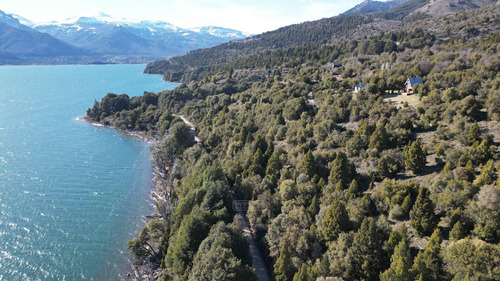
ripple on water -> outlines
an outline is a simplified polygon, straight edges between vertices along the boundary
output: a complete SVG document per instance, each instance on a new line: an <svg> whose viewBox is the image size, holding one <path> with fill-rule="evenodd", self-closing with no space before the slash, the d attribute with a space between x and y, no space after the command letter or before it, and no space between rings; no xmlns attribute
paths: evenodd
<svg viewBox="0 0 500 281"><path fill-rule="evenodd" d="M150 180L149 151L147 145L108 128L91 126L82 121L74 121L75 116L81 116L94 100L100 98L107 92L142 94L145 90L158 92L167 86L159 77L142 75L143 66L123 66L64 66L0 67L0 98L4 104L0 123L0 280L18 281L45 280L121 280L119 274L128 257L126 242L133 237L144 223L144 216L153 210L149 197Z"/></svg>

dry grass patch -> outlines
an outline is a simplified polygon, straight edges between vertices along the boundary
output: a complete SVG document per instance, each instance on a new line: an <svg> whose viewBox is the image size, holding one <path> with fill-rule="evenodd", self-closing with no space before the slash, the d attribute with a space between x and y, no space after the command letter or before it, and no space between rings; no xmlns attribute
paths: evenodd
<svg viewBox="0 0 500 281"><path fill-rule="evenodd" d="M409 106L415 107L416 106L420 103L419 97L416 95L403 95L392 94L388 95L384 95L383 97L384 101L388 102L398 107L402 107L405 102L407 102Z"/></svg>

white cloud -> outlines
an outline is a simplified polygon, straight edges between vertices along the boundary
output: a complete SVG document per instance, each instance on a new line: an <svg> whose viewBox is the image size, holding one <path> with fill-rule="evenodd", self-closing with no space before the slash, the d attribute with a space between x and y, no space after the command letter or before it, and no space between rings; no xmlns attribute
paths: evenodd
<svg viewBox="0 0 500 281"><path fill-rule="evenodd" d="M276 29L282 26L334 16L363 1L363 0L348 1L340 0L238 0L104 0L46 0L42 1L36 0L2 0L1 8L35 21L41 21L60 20L83 14L88 14L100 12L104 12L118 18L161 20L186 28L213 25L236 29L254 34Z"/></svg>

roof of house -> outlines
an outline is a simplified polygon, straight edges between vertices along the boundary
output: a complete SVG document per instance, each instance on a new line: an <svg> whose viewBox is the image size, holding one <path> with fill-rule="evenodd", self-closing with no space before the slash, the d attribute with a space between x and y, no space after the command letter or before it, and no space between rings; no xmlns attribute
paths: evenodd
<svg viewBox="0 0 500 281"><path fill-rule="evenodd" d="M412 86L416 84L423 84L423 82L422 78L418 77L414 78L410 78L408 79L410 84L410 86Z"/></svg>
<svg viewBox="0 0 500 281"><path fill-rule="evenodd" d="M366 84L362 83L358 83L355 87L358 88L362 88L366 87Z"/></svg>

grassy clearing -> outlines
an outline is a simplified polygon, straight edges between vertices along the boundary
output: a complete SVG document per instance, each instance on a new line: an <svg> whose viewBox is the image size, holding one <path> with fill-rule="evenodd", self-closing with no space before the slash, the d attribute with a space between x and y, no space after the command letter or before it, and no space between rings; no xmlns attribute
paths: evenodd
<svg viewBox="0 0 500 281"><path fill-rule="evenodd" d="M411 95L403 95L392 94L388 95L384 95L383 99L388 102L395 105L395 106L402 107L405 102L407 102L409 106L415 107L416 106L420 103L419 97L418 96L413 94Z"/></svg>

